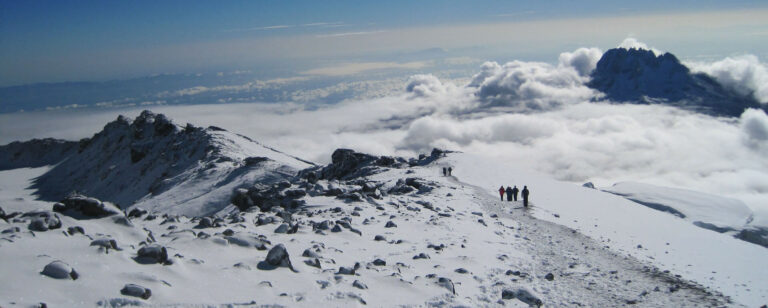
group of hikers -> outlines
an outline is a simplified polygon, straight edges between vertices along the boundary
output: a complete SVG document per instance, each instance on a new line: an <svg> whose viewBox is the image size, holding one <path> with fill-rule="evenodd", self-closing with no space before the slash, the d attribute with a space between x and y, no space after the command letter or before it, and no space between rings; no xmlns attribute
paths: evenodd
<svg viewBox="0 0 768 308"><path fill-rule="evenodd" d="M452 171L452 167L446 167L448 168L443 167L442 169L444 177L445 176L451 176Z"/></svg>
<svg viewBox="0 0 768 308"><path fill-rule="evenodd" d="M501 201L504 201L504 196L506 192L507 197L507 201L517 201L518 192L520 192L523 200L524 207L528 207L528 201L529 191L525 185L521 192L515 185L512 189L508 185L505 190L503 185L499 188L499 192Z"/></svg>
<svg viewBox="0 0 768 308"><path fill-rule="evenodd" d="M507 194L507 201L517 201L518 197L518 193L521 193L522 198L524 207L528 207L528 203L529 191L525 184L521 192L516 186L512 187L507 186L505 189L503 185L498 190L500 195L501 201L504 201L504 195ZM451 176L452 171L452 167L443 167L442 170L443 176Z"/></svg>

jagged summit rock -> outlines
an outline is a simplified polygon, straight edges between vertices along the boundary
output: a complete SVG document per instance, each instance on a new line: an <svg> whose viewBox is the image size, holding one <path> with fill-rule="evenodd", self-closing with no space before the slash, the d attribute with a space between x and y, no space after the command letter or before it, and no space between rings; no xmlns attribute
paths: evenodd
<svg viewBox="0 0 768 308"><path fill-rule="evenodd" d="M644 104L657 103L667 104L704 113L722 116L738 116L747 108L763 108L754 98L744 96L724 87L708 75L701 73L694 74L672 54L668 52L658 56L651 50L632 48L614 48L605 52L597 64L596 68L591 75L591 81L586 85L604 93L606 99L619 102L627 102Z"/></svg>
<svg viewBox="0 0 768 308"><path fill-rule="evenodd" d="M309 167L313 164L270 148L246 137L216 127L202 128L191 125L179 126L164 115L145 110L136 119L120 116L91 138L81 140L76 144L51 140L41 143L62 153L58 159L42 157L37 162L58 163L53 169L35 180L33 186L43 200L58 201L74 191L115 204L124 209L133 206L139 206L150 211L197 216L207 216L226 208L235 188L256 183L269 183L284 180L295 176L299 170ZM13 156L19 152L32 151L41 146L38 140L0 148L0 157ZM215 185L210 185L208 180L214 178L223 179ZM253 157L260 157L258 164L253 164Z"/></svg>

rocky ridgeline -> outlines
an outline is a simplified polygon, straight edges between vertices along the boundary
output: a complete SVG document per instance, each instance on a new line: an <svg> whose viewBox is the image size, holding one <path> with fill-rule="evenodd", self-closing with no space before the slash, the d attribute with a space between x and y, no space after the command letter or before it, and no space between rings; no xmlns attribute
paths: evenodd
<svg viewBox="0 0 768 308"><path fill-rule="evenodd" d="M445 151L434 149L430 155L422 155L417 159L407 160L401 157L377 156L361 153L348 149L337 149L332 155L332 162L325 166L317 166L300 171L298 176L289 181L283 181L272 184L266 184L258 183L248 188L239 188L235 190L231 202L243 211L255 206L265 212L275 207L280 207L286 209L296 209L306 204L302 198L307 195L316 196L331 196L350 202L362 201L371 199L379 199L388 194L402 195L412 193L425 193L431 191L435 184L413 177L404 178L390 184L367 180L366 177L392 169L406 169L413 166L425 165L445 155Z"/></svg>
<svg viewBox="0 0 768 308"><path fill-rule="evenodd" d="M15 141L6 145L0 146L0 170L6 170L20 168L30 168L39 167L56 164L72 154L77 153L82 143L75 141L71 141L49 138L43 139L34 139L24 142ZM88 142L85 138L83 142Z"/></svg>
<svg viewBox="0 0 768 308"><path fill-rule="evenodd" d="M216 154L205 129L188 125L183 128L174 124L164 115L145 111L134 120L121 116L106 125L104 129L90 138L81 141L79 151L36 180L34 185L44 199L55 200L67 195L72 191L79 191L94 197L111 201L126 206L131 204L148 193L157 193L167 188L162 186L162 180L182 173L199 161L212 159Z"/></svg>
<svg viewBox="0 0 768 308"><path fill-rule="evenodd" d="M122 208L127 208L142 200L154 199L158 201L144 206L149 209L170 212L175 209L186 215L208 215L223 209L230 204L229 195L234 187L259 183L269 184L292 178L299 170L314 165L270 148L248 138L217 127L200 128L189 124L182 126L175 124L165 115L144 111L134 120L121 115L92 137L75 142L47 139L16 142L0 147L0 169L54 165L52 169L35 180L32 186L43 200L53 201L62 199L74 191L115 204ZM206 184L205 179L216 175L228 180L215 186ZM183 198L190 190L202 195L191 201ZM183 207L176 204L185 199Z"/></svg>

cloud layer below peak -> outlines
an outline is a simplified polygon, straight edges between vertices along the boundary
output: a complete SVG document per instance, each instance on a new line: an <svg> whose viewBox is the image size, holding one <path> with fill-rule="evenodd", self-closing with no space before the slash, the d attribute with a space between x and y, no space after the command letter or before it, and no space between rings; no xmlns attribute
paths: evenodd
<svg viewBox="0 0 768 308"><path fill-rule="evenodd" d="M621 181L632 181L704 191L743 200L756 212L756 223L768 226L768 117L763 110L748 109L738 118L719 118L661 105L632 105L589 102L597 93L584 85L602 52L594 48L581 48L560 55L557 64L516 61L504 64L486 62L472 78L460 83L449 82L432 75L415 75L402 85L403 93L378 98L351 101L310 109L300 104L235 104L155 107L152 111L164 113L179 123L190 122L201 126L216 125L248 136L288 153L321 163L329 161L331 152L341 147L382 155L412 156L438 147L476 153L515 162L519 167L547 173L558 179L577 183L591 181L602 187ZM95 116L84 112L59 112L0 115L0 142L35 137L60 137L75 139L91 135L119 113L138 114L140 109L106 111ZM709 70L718 80L732 79L732 87L739 85L760 94L761 63L754 58L745 57L699 65L699 71Z"/></svg>

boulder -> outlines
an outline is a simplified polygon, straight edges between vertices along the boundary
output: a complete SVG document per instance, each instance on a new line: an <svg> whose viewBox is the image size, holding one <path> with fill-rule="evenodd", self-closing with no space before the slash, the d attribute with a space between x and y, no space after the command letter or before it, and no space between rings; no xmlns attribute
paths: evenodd
<svg viewBox="0 0 768 308"><path fill-rule="evenodd" d="M291 263L288 252L283 244L277 244L269 250L265 260L266 263L272 266L279 267L287 267L293 271L295 271Z"/></svg>
<svg viewBox="0 0 768 308"><path fill-rule="evenodd" d="M133 209L128 213L128 217L131 218L138 218L148 213L148 211L138 207Z"/></svg>
<svg viewBox="0 0 768 308"><path fill-rule="evenodd" d="M135 259L138 263L147 264L152 264L156 263L165 264L171 264L172 262L168 257L168 253L166 247L156 244L151 245L142 247L138 250L137 255Z"/></svg>
<svg viewBox="0 0 768 308"><path fill-rule="evenodd" d="M282 223L281 225L277 227L274 231L276 233L287 233L289 230L290 226L286 223Z"/></svg>
<svg viewBox="0 0 768 308"><path fill-rule="evenodd" d="M107 238L100 238L102 239L97 239L92 241L89 246L96 246L101 247L107 250L112 249L120 251L121 249L119 248L115 239Z"/></svg>
<svg viewBox="0 0 768 308"><path fill-rule="evenodd" d="M31 220L28 226L28 230L42 232L47 231L53 229L57 229L61 227L61 221L57 214L47 211L37 211L33 212L29 212L22 215L22 217L30 217Z"/></svg>
<svg viewBox="0 0 768 308"><path fill-rule="evenodd" d="M270 160L269 158L265 157L256 156L254 157L248 157L244 159L244 164L247 166L255 166L262 163Z"/></svg>
<svg viewBox="0 0 768 308"><path fill-rule="evenodd" d="M306 191L302 189L294 189L286 190L292 185L285 181L270 185L262 183L257 183L247 189L243 188L239 188L235 190L231 199L232 204L236 205L242 212L254 206L258 207L263 212L269 212L273 207L291 208L295 208L305 204L305 200L298 200L306 195Z"/></svg>
<svg viewBox="0 0 768 308"><path fill-rule="evenodd" d="M385 224L385 228L394 228L398 226L394 223L395 222L389 221Z"/></svg>
<svg viewBox="0 0 768 308"><path fill-rule="evenodd" d="M77 272L67 264L61 261L56 260L52 262L45 266L41 273L52 278L59 279L69 279L76 280L79 276Z"/></svg>
<svg viewBox="0 0 768 308"><path fill-rule="evenodd" d="M242 234L235 234L224 237L227 242L231 244L243 247L249 248L253 247L259 250L265 250L267 249L265 244L269 243L267 240L255 237Z"/></svg>
<svg viewBox="0 0 768 308"><path fill-rule="evenodd" d="M359 289L368 289L367 285L366 285L358 280L356 280L353 282L353 286Z"/></svg>
<svg viewBox="0 0 768 308"><path fill-rule="evenodd" d="M309 266L315 267L317 268L321 268L321 266L320 262L318 258L313 258L306 260L303 262Z"/></svg>
<svg viewBox="0 0 768 308"><path fill-rule="evenodd" d="M78 226L72 226L67 229L67 233L70 235L73 235L78 233L80 234L84 234L84 230L82 227Z"/></svg>
<svg viewBox="0 0 768 308"><path fill-rule="evenodd" d="M14 226L0 231L0 234L7 234L18 233L22 230L18 227Z"/></svg>
<svg viewBox="0 0 768 308"><path fill-rule="evenodd" d="M215 226L214 223L213 219L210 217L202 217L195 228L201 229L206 228L211 228Z"/></svg>
<svg viewBox="0 0 768 308"><path fill-rule="evenodd" d="M306 248L302 255L304 257L315 258L319 258L319 255L315 252L308 248L307 250Z"/></svg>
<svg viewBox="0 0 768 308"><path fill-rule="evenodd" d="M332 162L320 171L322 179L343 179L349 177L360 176L356 173L366 174L361 169L365 166L377 160L377 157L370 155L356 152L350 149L336 149L332 155Z"/></svg>
<svg viewBox="0 0 768 308"><path fill-rule="evenodd" d="M113 215L121 213L117 207L110 203L105 203L97 199L78 194L72 194L53 206L54 211L63 213L67 215L75 216L79 219L81 215L90 218L99 218Z"/></svg>
<svg viewBox="0 0 768 308"><path fill-rule="evenodd" d="M141 298L146 300L150 298L152 293L150 289L139 285L133 284L126 284L120 291L122 295L137 297Z"/></svg>
<svg viewBox="0 0 768 308"><path fill-rule="evenodd" d="M502 290L502 299L513 299L515 298L530 306L541 307L543 304L543 302L537 294L531 290L525 287L521 287L516 289L506 289Z"/></svg>
<svg viewBox="0 0 768 308"><path fill-rule="evenodd" d="M437 280L436 284L446 289L455 295L456 294L454 285L450 278L441 277Z"/></svg>

